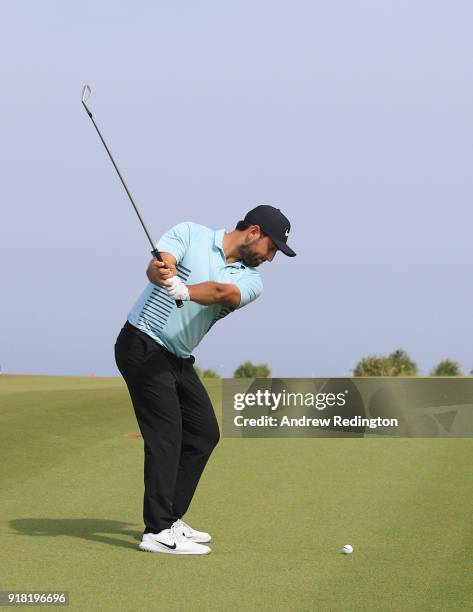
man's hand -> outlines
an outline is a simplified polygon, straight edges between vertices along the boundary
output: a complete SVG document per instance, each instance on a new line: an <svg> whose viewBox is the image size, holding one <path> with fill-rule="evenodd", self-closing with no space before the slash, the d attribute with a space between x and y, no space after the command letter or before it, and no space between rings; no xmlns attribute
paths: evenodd
<svg viewBox="0 0 473 612"><path fill-rule="evenodd" d="M189 295L189 291L187 287L178 276L172 276L165 281L164 285L169 296L171 298L176 301L179 300L183 301L187 301L190 299Z"/></svg>
<svg viewBox="0 0 473 612"><path fill-rule="evenodd" d="M147 272L148 279L154 284L162 287L166 287L165 282L167 281L176 274L176 267L169 262L153 259L150 263Z"/></svg>

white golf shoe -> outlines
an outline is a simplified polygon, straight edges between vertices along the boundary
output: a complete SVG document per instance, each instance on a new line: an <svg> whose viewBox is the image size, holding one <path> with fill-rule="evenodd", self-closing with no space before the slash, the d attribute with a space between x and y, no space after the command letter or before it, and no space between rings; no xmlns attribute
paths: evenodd
<svg viewBox="0 0 473 612"><path fill-rule="evenodd" d="M208 546L204 546L185 537L182 533L180 528L177 527L175 522L170 529L165 529L158 533L149 533L143 534L142 539L139 545L140 550L150 552L173 554L202 555L208 554L212 551Z"/></svg>
<svg viewBox="0 0 473 612"><path fill-rule="evenodd" d="M211 539L211 535L205 532L198 531L192 528L187 524L180 519L178 519L173 525L184 537L194 542L199 543L208 543Z"/></svg>

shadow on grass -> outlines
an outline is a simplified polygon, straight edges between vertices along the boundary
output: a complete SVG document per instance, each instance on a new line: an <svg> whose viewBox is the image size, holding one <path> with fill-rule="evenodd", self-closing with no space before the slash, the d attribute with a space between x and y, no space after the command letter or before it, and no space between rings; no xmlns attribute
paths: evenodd
<svg viewBox="0 0 473 612"><path fill-rule="evenodd" d="M133 537L134 540L140 540L142 535L135 530L127 529L129 523L114 520L96 519L58 519L36 518L22 518L9 521L10 526L21 535L36 536L47 536L51 537L60 536L66 536L73 537L129 549L137 549L136 544L102 534L111 534L114 536L122 536Z"/></svg>

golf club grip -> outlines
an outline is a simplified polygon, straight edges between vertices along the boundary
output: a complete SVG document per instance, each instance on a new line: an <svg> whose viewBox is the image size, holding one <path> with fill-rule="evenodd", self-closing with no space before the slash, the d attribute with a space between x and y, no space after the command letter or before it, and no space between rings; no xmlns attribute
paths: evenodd
<svg viewBox="0 0 473 612"><path fill-rule="evenodd" d="M153 249L151 252L152 254L158 261L163 262L163 260L160 253L157 249ZM177 308L182 308L183 306L183 302L180 300L175 300L175 301Z"/></svg>

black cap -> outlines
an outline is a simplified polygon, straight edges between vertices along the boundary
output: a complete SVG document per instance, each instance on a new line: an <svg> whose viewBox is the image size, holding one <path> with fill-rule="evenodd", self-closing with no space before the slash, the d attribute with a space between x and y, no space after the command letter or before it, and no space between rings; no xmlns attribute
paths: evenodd
<svg viewBox="0 0 473 612"><path fill-rule="evenodd" d="M260 205L247 213L244 220L253 225L258 225L264 233L268 235L280 251L286 255L292 257L296 256L296 253L286 244L290 229L290 221L282 214L280 210L269 205Z"/></svg>

